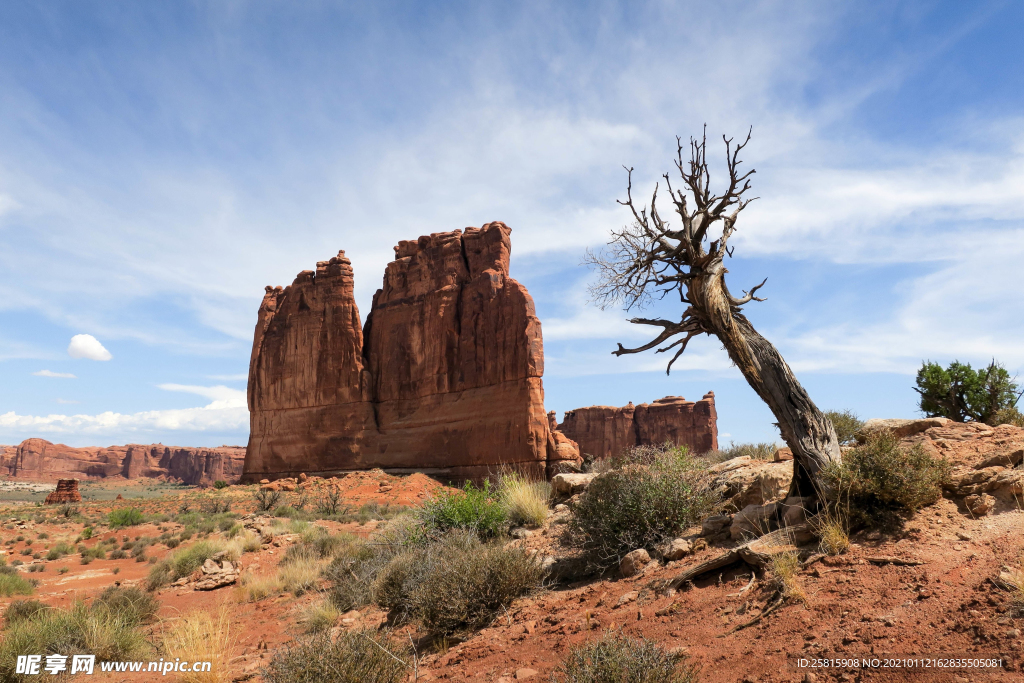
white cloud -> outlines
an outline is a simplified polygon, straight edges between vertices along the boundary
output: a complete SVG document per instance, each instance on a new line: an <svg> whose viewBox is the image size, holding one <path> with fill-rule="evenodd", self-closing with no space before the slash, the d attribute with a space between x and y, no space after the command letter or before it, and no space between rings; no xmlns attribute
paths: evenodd
<svg viewBox="0 0 1024 683"><path fill-rule="evenodd" d="M76 378L76 375L70 373L54 372L47 369L42 370L31 373L35 376L47 377L54 378Z"/></svg>
<svg viewBox="0 0 1024 683"><path fill-rule="evenodd" d="M216 402L224 402L233 405L239 404L245 407L247 394L246 391L232 388L221 385L209 387L194 385L185 385L169 383L157 385L160 389L168 391L191 393L210 399Z"/></svg>
<svg viewBox="0 0 1024 683"><path fill-rule="evenodd" d="M73 358L84 358L99 361L108 361L113 357L108 350L94 337L88 334L78 334L73 336L67 350L68 354Z"/></svg>
<svg viewBox="0 0 1024 683"><path fill-rule="evenodd" d="M57 398L56 401L59 404L78 404L79 402L80 401L74 400L59 398Z"/></svg>

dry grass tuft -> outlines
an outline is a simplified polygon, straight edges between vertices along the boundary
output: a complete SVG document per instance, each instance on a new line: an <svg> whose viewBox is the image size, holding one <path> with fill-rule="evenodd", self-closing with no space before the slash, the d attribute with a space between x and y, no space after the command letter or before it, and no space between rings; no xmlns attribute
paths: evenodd
<svg viewBox="0 0 1024 683"><path fill-rule="evenodd" d="M252 602L257 602L269 597L278 595L282 590L282 585L277 575L256 575L248 573L241 576L241 591L243 599Z"/></svg>
<svg viewBox="0 0 1024 683"><path fill-rule="evenodd" d="M184 661L208 661L212 663L211 671L180 673L178 680L184 683L222 683L232 680L228 668L229 655L234 642L230 627L230 621L227 603L223 603L217 612L197 611L169 621L163 637L163 648L167 654L167 659L178 658Z"/></svg>
<svg viewBox="0 0 1024 683"><path fill-rule="evenodd" d="M794 550L787 550L771 554L770 571L773 577L776 589L786 598L792 598L803 601L806 597L796 577L800 569L799 553Z"/></svg>
<svg viewBox="0 0 1024 683"><path fill-rule="evenodd" d="M521 474L516 472L507 472L499 475L498 498L505 510L511 523L517 525L537 527L542 525L548 516L548 503L551 493L551 488L549 483L545 481L531 481Z"/></svg>
<svg viewBox="0 0 1024 683"><path fill-rule="evenodd" d="M308 635L327 631L335 625L342 614L326 595L318 599L301 610L298 621L303 624L304 630Z"/></svg>

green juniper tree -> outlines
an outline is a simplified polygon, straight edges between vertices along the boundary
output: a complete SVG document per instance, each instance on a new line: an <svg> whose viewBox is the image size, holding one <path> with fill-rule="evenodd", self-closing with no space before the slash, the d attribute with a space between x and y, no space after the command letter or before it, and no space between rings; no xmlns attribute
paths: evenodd
<svg viewBox="0 0 1024 683"><path fill-rule="evenodd" d="M924 362L917 374L915 390L920 394L920 410L930 417L946 417L958 422L974 421L992 423L998 412L1014 407L1023 392L1003 366L993 359L985 369L974 370L969 363L952 362L947 368L930 361Z"/></svg>

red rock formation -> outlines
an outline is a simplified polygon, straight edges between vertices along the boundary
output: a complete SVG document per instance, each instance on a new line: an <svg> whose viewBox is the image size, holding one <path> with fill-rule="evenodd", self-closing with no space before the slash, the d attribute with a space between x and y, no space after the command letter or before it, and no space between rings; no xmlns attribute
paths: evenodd
<svg viewBox="0 0 1024 683"><path fill-rule="evenodd" d="M33 438L23 441L12 454L6 450L0 462L0 470L12 477L23 479L54 480L69 475L81 478L123 477L127 479L148 478L176 479L188 484L211 485L219 479L234 483L241 475L245 449L238 447L201 448L166 446L161 444L143 445L133 444L103 448L75 448L60 444L54 444L42 439Z"/></svg>
<svg viewBox="0 0 1024 683"><path fill-rule="evenodd" d="M82 498L78 488L78 479L62 479L57 482L56 489L48 495L45 500L45 504L59 504L76 502L80 502Z"/></svg>
<svg viewBox="0 0 1024 683"><path fill-rule="evenodd" d="M503 463L540 475L560 460L579 460L568 440L558 441L551 433L543 405L543 349L540 325L527 289L509 277L510 229L501 223L436 234L398 243L363 330L354 300L352 267L343 253L304 272L286 289L268 287L259 313L250 365L249 398L251 425L244 481L295 476L302 472L325 474L378 467L394 472L415 470L457 478L482 476Z"/></svg>
<svg viewBox="0 0 1024 683"><path fill-rule="evenodd" d="M663 444L667 441L677 445L687 445L693 453L703 453L717 448L717 417L713 392L709 392L700 401L694 402L678 397L665 397L652 403L635 406L631 403L624 407L594 406L567 411L559 430L578 443L581 453L601 458L617 455L630 446Z"/></svg>

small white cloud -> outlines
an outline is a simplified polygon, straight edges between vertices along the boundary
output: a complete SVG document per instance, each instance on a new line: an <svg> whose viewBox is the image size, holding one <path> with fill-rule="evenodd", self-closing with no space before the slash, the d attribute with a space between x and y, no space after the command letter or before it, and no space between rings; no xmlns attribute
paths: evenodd
<svg viewBox="0 0 1024 683"><path fill-rule="evenodd" d="M46 369L31 373L35 376L47 377L56 378L76 378L76 375L69 373L54 372Z"/></svg>
<svg viewBox="0 0 1024 683"><path fill-rule="evenodd" d="M71 400L67 399L57 398L56 401L59 404L77 404L80 402L76 400Z"/></svg>
<svg viewBox="0 0 1024 683"><path fill-rule="evenodd" d="M99 361L108 361L113 357L108 350L94 337L88 334L79 334L73 336L68 347L68 354L73 358L84 358Z"/></svg>
<svg viewBox="0 0 1024 683"><path fill-rule="evenodd" d="M248 373L236 373L238 374L216 375L212 375L208 376L208 378L221 381L240 381L248 379Z"/></svg>

